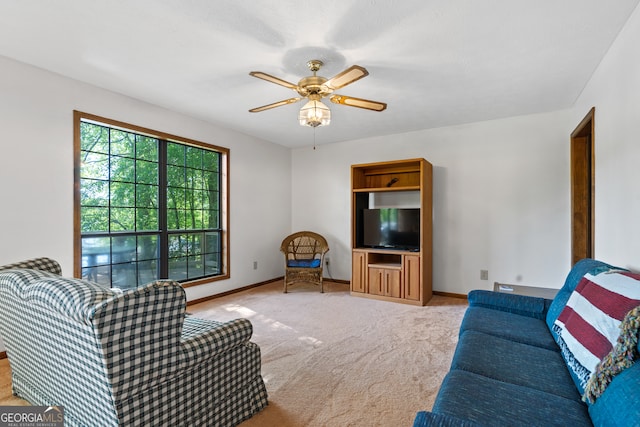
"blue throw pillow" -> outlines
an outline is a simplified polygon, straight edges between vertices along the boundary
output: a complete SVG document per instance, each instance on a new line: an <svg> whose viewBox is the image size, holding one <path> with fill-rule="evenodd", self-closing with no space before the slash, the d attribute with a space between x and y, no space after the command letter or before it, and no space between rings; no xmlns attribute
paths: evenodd
<svg viewBox="0 0 640 427"><path fill-rule="evenodd" d="M301 268L316 268L320 267L321 263L321 259L308 259L306 260L288 260L287 265L288 267Z"/></svg>

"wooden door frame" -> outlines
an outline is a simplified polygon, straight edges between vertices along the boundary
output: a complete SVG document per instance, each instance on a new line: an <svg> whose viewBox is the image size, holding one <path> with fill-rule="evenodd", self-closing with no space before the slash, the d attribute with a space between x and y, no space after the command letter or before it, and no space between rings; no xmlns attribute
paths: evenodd
<svg viewBox="0 0 640 427"><path fill-rule="evenodd" d="M594 130L595 114L595 106L586 115L571 134L571 257L571 263L572 267L580 258L594 258L595 216L595 134Z"/></svg>

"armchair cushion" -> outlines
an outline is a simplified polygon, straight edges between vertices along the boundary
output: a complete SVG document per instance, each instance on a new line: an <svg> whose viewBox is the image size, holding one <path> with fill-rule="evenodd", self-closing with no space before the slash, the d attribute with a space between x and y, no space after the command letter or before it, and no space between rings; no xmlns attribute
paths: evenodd
<svg viewBox="0 0 640 427"><path fill-rule="evenodd" d="M112 297L117 293L96 283L61 277L51 277L49 278L43 278L32 283L31 286L27 287L22 295L25 300L42 307L57 311L77 321L89 324L95 310L95 305Z"/></svg>
<svg viewBox="0 0 640 427"><path fill-rule="evenodd" d="M287 267L298 268L316 268L320 267L321 263L321 259L292 259L287 261Z"/></svg>

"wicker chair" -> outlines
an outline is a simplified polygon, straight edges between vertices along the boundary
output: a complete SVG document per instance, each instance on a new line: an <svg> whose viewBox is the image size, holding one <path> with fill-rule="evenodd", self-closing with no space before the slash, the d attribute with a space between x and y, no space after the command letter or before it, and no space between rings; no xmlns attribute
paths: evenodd
<svg viewBox="0 0 640 427"><path fill-rule="evenodd" d="M323 273L324 257L329 248L327 241L324 237L316 233L309 231L301 231L290 235L283 240L280 250L284 253L285 262L284 293L287 293L288 285L298 282L308 282L316 284L320 286L320 291L323 292Z"/></svg>

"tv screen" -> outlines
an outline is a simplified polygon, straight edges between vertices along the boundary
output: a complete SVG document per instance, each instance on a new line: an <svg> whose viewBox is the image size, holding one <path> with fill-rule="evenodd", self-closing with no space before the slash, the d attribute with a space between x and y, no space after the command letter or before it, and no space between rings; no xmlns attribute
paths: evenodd
<svg viewBox="0 0 640 427"><path fill-rule="evenodd" d="M420 248L420 208L382 208L378 209L363 209L363 244L368 247L412 250L416 250Z"/></svg>

